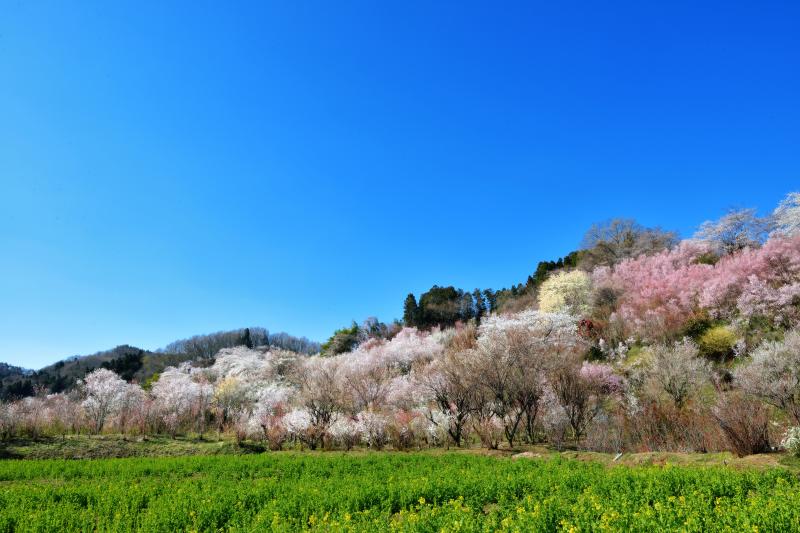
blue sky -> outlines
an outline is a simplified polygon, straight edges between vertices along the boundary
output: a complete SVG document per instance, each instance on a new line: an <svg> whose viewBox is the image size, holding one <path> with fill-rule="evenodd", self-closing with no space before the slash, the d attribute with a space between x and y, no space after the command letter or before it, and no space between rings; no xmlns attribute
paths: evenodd
<svg viewBox="0 0 800 533"><path fill-rule="evenodd" d="M575 248L591 222L621 215L690 235L696 225L734 205L770 210L787 192L800 186L800 2L545 3L317 2L48 2L8 1L0 12L0 361L32 367L126 343L152 349L194 334L253 324L322 340L335 328L374 314L386 321L401 315L403 297L436 284L497 288L524 280L539 260L556 258Z"/></svg>

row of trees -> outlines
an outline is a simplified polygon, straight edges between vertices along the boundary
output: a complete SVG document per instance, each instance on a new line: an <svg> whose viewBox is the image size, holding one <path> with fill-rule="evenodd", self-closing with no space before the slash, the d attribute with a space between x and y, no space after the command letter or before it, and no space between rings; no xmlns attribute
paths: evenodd
<svg viewBox="0 0 800 533"><path fill-rule="evenodd" d="M258 346L273 346L280 349L291 350L299 353L314 354L320 351L320 344L303 337L296 337L284 332L272 333L262 327L251 327L200 335L172 342L159 351L167 353L187 354L191 359L211 359L222 349L243 345L252 348Z"/></svg>
<svg viewBox="0 0 800 533"><path fill-rule="evenodd" d="M526 442L572 443L596 450L670 450L701 451L731 449L741 454L765 450L776 440L770 420L800 425L800 332L791 329L781 341L765 341L729 375L701 355L698 346L689 339L649 346L633 365L583 360L588 342L571 316L530 311L510 316L491 315L478 329L474 325L428 333L405 327L391 341L372 340L354 351L331 357L308 357L281 350L222 349L211 367L195 368L188 364L164 372L148 392L123 380L108 369L97 369L72 393L32 397L0 406L0 437L110 431L135 434L229 432L239 439L257 439L276 450L293 441L312 448L351 447L358 444L379 448L389 444L401 450L426 445L467 445L477 442L489 448Z"/></svg>

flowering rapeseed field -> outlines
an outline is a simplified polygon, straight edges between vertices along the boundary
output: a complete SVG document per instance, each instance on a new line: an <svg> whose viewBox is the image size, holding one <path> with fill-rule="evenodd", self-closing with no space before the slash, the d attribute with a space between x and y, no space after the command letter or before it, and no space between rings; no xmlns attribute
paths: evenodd
<svg viewBox="0 0 800 533"><path fill-rule="evenodd" d="M612 467L563 459L511 461L507 459L463 454L314 454L289 452L251 456L20 461L0 461L0 531L224 531L649 531L792 531L800 528L800 481L788 471L774 469L766 471L676 467Z"/></svg>

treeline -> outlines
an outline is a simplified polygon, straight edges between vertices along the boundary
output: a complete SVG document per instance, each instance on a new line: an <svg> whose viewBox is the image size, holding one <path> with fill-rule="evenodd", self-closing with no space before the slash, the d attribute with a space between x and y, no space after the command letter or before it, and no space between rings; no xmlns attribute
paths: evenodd
<svg viewBox="0 0 800 533"><path fill-rule="evenodd" d="M403 305L403 323L408 326L426 330L436 327L444 328L475 319L479 325L483 317L493 312L512 313L536 307L539 288L552 273L564 270L581 269L589 271L598 266L610 266L628 258L656 253L674 246L678 241L676 233L658 228L648 228L630 219L612 219L593 226L588 230L580 248L556 260L540 261L525 281L499 290L476 288L470 291L451 286L443 287L436 285L420 295L419 299L412 293L408 294Z"/></svg>
<svg viewBox="0 0 800 533"><path fill-rule="evenodd" d="M456 288L452 286L442 287L435 285L417 299L413 293L408 294L403 305L403 323L407 326L427 330L435 327L446 328L475 319L479 325L482 318L491 313L500 312L516 312L533 306L539 286L545 281L550 273L566 268L576 268L584 255L584 251L574 251L556 260L539 262L535 270L524 283L515 284L510 287L497 290L476 288L471 291Z"/></svg>
<svg viewBox="0 0 800 533"><path fill-rule="evenodd" d="M159 350L160 352L185 354L194 359L206 359L214 357L221 349L237 346L245 346L249 348L260 346L273 347L310 355L320 352L320 344L305 337L296 337L284 332L272 333L262 327L253 327L194 336L189 338L176 341Z"/></svg>

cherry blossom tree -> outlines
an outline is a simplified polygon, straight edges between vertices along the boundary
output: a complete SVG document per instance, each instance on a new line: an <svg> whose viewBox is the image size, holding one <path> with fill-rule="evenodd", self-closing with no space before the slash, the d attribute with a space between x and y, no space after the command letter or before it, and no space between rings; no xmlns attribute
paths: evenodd
<svg viewBox="0 0 800 533"><path fill-rule="evenodd" d="M762 399L766 402L786 412L794 420L796 424L800 424L800 330L787 331L782 341L766 341L754 350L749 361L745 364L737 367L734 375L737 383L746 391Z"/></svg>
<svg viewBox="0 0 800 533"><path fill-rule="evenodd" d="M177 368L171 367L162 372L158 380L151 389L151 393L161 414L162 420L173 438L182 424L189 420L196 420L196 427L201 436L205 428L205 417L215 393L213 386L207 381L202 373L194 371L190 365L184 364ZM218 398L228 398L227 390L223 389Z"/></svg>
<svg viewBox="0 0 800 533"><path fill-rule="evenodd" d="M709 244L697 241L682 241L677 247L654 255L625 260L613 267L601 267L592 272L593 282L596 287L610 289L616 296L616 309L610 316L609 321L619 332L620 338L611 340L621 341L632 335L651 341L666 339L681 327L697 307L700 293L708 280L715 273L712 265L699 263L698 259L710 251Z"/></svg>
<svg viewBox="0 0 800 533"><path fill-rule="evenodd" d="M363 411L357 415L356 419L358 428L364 442L368 447L380 450L384 447L388 440L388 429L389 421L387 417L381 413L370 411Z"/></svg>
<svg viewBox="0 0 800 533"><path fill-rule="evenodd" d="M800 234L800 192L792 192L780 203L773 213L774 233L778 235L789 237Z"/></svg>
<svg viewBox="0 0 800 533"><path fill-rule="evenodd" d="M733 209L716 221L705 221L694 235L694 239L711 242L721 254L729 254L750 247L758 247L765 239L770 229L770 219L758 217L755 209Z"/></svg>
<svg viewBox="0 0 800 533"><path fill-rule="evenodd" d="M328 432L333 441L348 451L361 440L363 427L359 423L357 419L347 416L339 416L329 427Z"/></svg>
<svg viewBox="0 0 800 533"><path fill-rule="evenodd" d="M585 347L577 332L577 321L569 315L543 313L536 311L529 311L507 316L491 316L482 324L475 354L476 383L487 392L487 399L492 406L495 416L504 422L506 439L511 448L520 426L527 428L528 439L533 440L536 420L545 391L547 374L564 360L574 360Z"/></svg>
<svg viewBox="0 0 800 533"><path fill-rule="evenodd" d="M738 313L746 317L758 314L789 321L796 318L797 312L796 306L800 301L800 235L791 238L773 237L758 249L746 249L721 259L713 268L709 277L704 283L700 292L699 304L712 311L715 316L728 317Z"/></svg>
<svg viewBox="0 0 800 533"><path fill-rule="evenodd" d="M649 348L649 358L645 370L645 377L647 382L653 385L656 390L666 394L672 401L677 408L683 407L689 399L696 395L702 386L710 382L711 374L711 367L708 361L699 356L698 346L688 338L670 345L660 344Z"/></svg>
<svg viewBox="0 0 800 533"><path fill-rule="evenodd" d="M261 390L250 423L267 443L272 450L279 450L288 436L287 430L283 419L286 413L289 401L294 391L287 387L273 384L269 384Z"/></svg>
<svg viewBox="0 0 800 533"><path fill-rule="evenodd" d="M309 425L301 439L314 450L319 444L324 444L324 439L330 425L341 410L340 366L342 361L335 357L330 358L316 357L308 359L299 378L301 390L299 400L309 418Z"/></svg>
<svg viewBox="0 0 800 533"><path fill-rule="evenodd" d="M478 391L475 381L475 359L473 351L462 351L457 350L448 352L442 360L435 361L427 367L420 379L422 387L426 390L437 409L427 411L430 423L436 425L442 422L446 422L446 427L442 428L448 435L456 446L461 446L464 433L470 414L476 403ZM444 413L446 418L437 418L433 413Z"/></svg>
<svg viewBox="0 0 800 533"><path fill-rule="evenodd" d="M95 432L100 433L103 429L108 418L117 413L128 390L128 384L114 372L108 369L100 368L87 375L79 384L85 395L82 405L90 419Z"/></svg>

